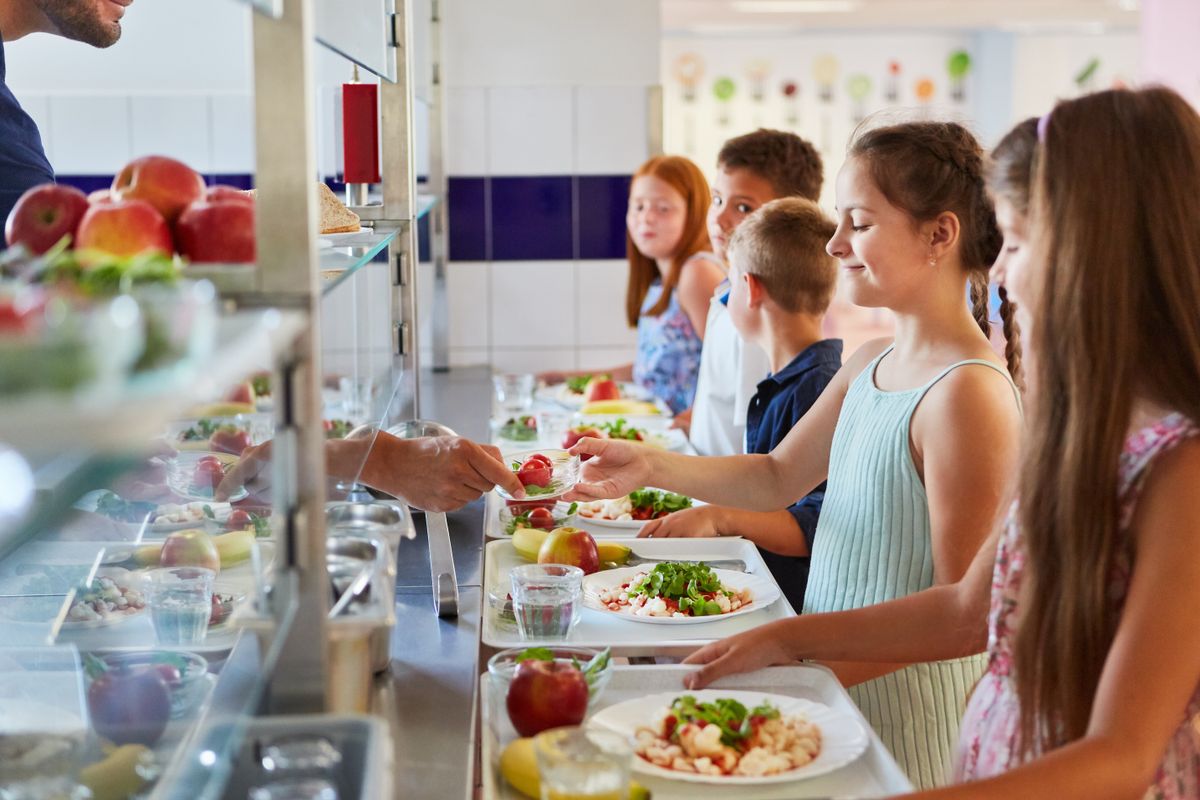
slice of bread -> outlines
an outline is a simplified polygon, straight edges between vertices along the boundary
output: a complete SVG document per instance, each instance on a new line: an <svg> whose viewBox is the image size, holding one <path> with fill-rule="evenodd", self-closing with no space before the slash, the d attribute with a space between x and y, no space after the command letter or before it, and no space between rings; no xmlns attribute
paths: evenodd
<svg viewBox="0 0 1200 800"><path fill-rule="evenodd" d="M360 218L342 203L325 183L319 182L317 186L319 209L320 234L334 233L355 232L360 229Z"/></svg>
<svg viewBox="0 0 1200 800"><path fill-rule="evenodd" d="M320 234L356 232L360 230L360 217L345 206L325 183L317 182L319 225ZM253 198L256 194L256 190L252 189L246 192Z"/></svg>

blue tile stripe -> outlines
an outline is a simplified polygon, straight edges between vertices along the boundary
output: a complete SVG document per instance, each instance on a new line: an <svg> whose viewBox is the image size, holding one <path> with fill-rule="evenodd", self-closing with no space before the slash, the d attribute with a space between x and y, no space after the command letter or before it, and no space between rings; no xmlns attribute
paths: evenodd
<svg viewBox="0 0 1200 800"><path fill-rule="evenodd" d="M453 176L448 179L448 244L450 261L506 261L623 259L625 255L625 214L631 177L627 175L559 175L555 176ZM110 187L112 175L59 174L56 180L88 192ZM249 173L220 173L203 176L209 185L222 184L244 189L254 188L254 175ZM428 257L428 222L424 220L418 231L423 260ZM324 180L338 194L344 189L344 184L331 177Z"/></svg>

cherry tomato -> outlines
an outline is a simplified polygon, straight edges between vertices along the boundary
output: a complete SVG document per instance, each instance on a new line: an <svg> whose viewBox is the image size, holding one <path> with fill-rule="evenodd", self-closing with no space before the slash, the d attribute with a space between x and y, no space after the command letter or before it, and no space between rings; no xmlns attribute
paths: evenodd
<svg viewBox="0 0 1200 800"><path fill-rule="evenodd" d="M557 499L539 500L506 500L506 505L512 510L514 514L521 514L539 508L553 509L557 503Z"/></svg>
<svg viewBox="0 0 1200 800"><path fill-rule="evenodd" d="M203 465L214 465L220 467L224 467L221 461L218 457L211 455L207 455L197 459L197 469Z"/></svg>
<svg viewBox="0 0 1200 800"><path fill-rule="evenodd" d="M552 469L548 466L544 466L539 462L527 463L516 472L518 478L524 486L528 486L532 485L542 487L550 485L552 477Z"/></svg>
<svg viewBox="0 0 1200 800"><path fill-rule="evenodd" d="M251 526L253 521L251 515L246 511L242 509L234 509L226 521L226 529L233 531L242 530Z"/></svg>
<svg viewBox="0 0 1200 800"><path fill-rule="evenodd" d="M547 530L553 530L555 521L553 514L549 509L542 507L538 507L529 512L528 519L529 525L532 527Z"/></svg>
<svg viewBox="0 0 1200 800"><path fill-rule="evenodd" d="M552 467L553 465L550 459L546 456L540 453L538 453L529 457L525 462L524 466L528 466L535 462L539 462L543 464L547 467Z"/></svg>

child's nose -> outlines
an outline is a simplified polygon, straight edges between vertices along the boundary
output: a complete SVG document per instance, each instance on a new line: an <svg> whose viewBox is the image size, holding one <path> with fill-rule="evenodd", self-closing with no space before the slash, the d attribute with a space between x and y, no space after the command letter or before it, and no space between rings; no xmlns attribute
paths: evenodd
<svg viewBox="0 0 1200 800"><path fill-rule="evenodd" d="M841 235L839 231L830 239L826 246L826 251L831 257L842 259L849 253L849 249L844 238Z"/></svg>

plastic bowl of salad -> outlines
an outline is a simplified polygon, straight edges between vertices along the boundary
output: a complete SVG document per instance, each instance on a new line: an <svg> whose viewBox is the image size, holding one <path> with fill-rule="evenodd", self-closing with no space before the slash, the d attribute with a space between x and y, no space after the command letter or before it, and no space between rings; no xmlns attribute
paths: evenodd
<svg viewBox="0 0 1200 800"><path fill-rule="evenodd" d="M580 458L562 449L543 449L511 453L505 456L511 469L523 485L526 499L532 501L553 499L569 492L579 480ZM496 490L504 499L516 499L499 485Z"/></svg>
<svg viewBox="0 0 1200 800"><path fill-rule="evenodd" d="M530 507L520 503L499 509L499 518L501 529L506 535L511 535L519 528L537 528L548 531L560 527L573 526L577 517L578 504L559 501L551 508L539 506Z"/></svg>
<svg viewBox="0 0 1200 800"><path fill-rule="evenodd" d="M583 673L589 689L589 712L611 678L612 664L609 649L599 650L592 648L565 646L550 647L512 648L498 652L488 660L488 673L500 697L505 697L521 661L534 659L573 665Z"/></svg>

